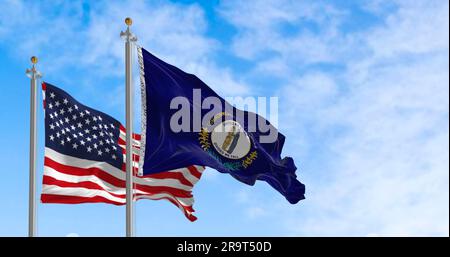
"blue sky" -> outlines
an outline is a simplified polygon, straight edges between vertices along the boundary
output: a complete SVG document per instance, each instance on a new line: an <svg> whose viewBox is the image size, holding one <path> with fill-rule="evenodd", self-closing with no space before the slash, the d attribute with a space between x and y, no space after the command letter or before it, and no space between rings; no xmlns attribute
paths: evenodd
<svg viewBox="0 0 450 257"><path fill-rule="evenodd" d="M251 188L209 168L194 189L198 221L191 223L169 202L144 200L137 203L137 236L374 236L378 235L449 236L449 1L436 0L310 1L267 0L253 1L41 1L0 0L0 77L3 84L1 98L1 149L0 216L0 236L25 236L27 232L29 105L29 81L25 74L31 54L41 58L38 67L44 75L44 80L61 87L83 103L124 121L124 105L123 42L118 35L124 28L123 20L127 15L134 19L133 30L138 38L139 44L172 64L197 75L222 96L279 96L279 129L287 138L283 154L294 157L298 168L297 174L307 187L306 200L291 206L281 195L262 182ZM124 236L125 208L103 204L65 205L48 205L38 204L38 231L41 236L65 236L69 234L84 236ZM40 188L43 165L43 111L39 109L38 183Z"/></svg>

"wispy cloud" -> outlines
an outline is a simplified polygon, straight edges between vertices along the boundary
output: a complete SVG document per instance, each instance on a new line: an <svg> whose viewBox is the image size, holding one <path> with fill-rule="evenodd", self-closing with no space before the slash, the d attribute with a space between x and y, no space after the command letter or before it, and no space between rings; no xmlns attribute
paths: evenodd
<svg viewBox="0 0 450 257"><path fill-rule="evenodd" d="M123 78L124 52L123 41L119 37L120 31L125 29L124 21L125 15L134 18L132 29L138 38L138 44L146 48L167 61L189 72L199 74L206 82L210 82L215 89L224 94L235 94L247 91L247 86L235 78L228 68L216 64L212 54L221 46L218 41L206 36L207 23L203 9L196 4L179 4L166 1L127 1L121 2L97 1L89 4L82 2L45 2L10 0L3 4L2 8L10 11L0 13L0 36L2 43L15 46L9 48L12 54L23 60L28 60L30 55L38 55L44 73L63 82L70 87L76 79L77 88L82 92L84 87L85 91L101 93L105 88L98 84L98 80L109 81ZM82 73L81 79L70 75Z"/></svg>
<svg viewBox="0 0 450 257"><path fill-rule="evenodd" d="M303 8L300 1L280 3L262 0L256 9L245 2L232 1L224 4L223 16L240 29L234 43L235 53L243 58L257 60L261 63L254 71L257 76L265 71L273 71L283 78L279 95L284 99L281 103L281 121L296 121L280 127L288 135L287 148L300 162L299 175L307 183L307 200L300 205L287 207L273 202L271 212L284 212L289 218L284 221L286 228L294 234L311 235L448 235L449 199L449 152L448 95L449 91L448 60L448 3L436 1L400 1L394 4L381 1L376 5L360 7L381 18L381 23L371 24L364 29L349 31L342 24L353 18L345 11L321 2L312 4L324 8ZM245 26L237 14L250 18ZM291 36L282 36L286 26L291 30ZM316 30L306 24L311 22L317 25ZM255 202L255 209L261 203Z"/></svg>
<svg viewBox="0 0 450 257"><path fill-rule="evenodd" d="M280 97L280 129L287 137L284 154L293 155L299 168L298 174L307 187L307 199L298 205L291 206L275 193L258 184L243 191L223 190L221 195L233 194L245 220L270 222L281 234L322 236L329 235L449 235L449 60L449 9L447 1L376 0L364 3L317 1L262 0L256 1L221 1L215 10L234 30L231 39L212 38L208 33L209 17L199 4L183 4L166 1L96 1L89 4L82 1L34 1L4 0L0 17L0 46L18 59L28 61L30 54L41 56L39 65L46 79L54 80L93 107L122 116L123 94L123 42L119 37L125 15L134 18L133 30L138 37L140 44L171 63L197 75L222 95L236 95L254 92L262 82L269 85L267 91ZM231 60L241 61L249 66L249 70L240 70L238 64L225 65L217 60L217 53L225 49ZM215 183L225 175L209 169L202 181Z"/></svg>

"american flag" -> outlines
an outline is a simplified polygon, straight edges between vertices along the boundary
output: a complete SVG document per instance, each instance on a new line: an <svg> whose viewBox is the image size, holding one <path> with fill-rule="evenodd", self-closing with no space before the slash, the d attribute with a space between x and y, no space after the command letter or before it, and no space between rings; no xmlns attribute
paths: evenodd
<svg viewBox="0 0 450 257"><path fill-rule="evenodd" d="M122 124L110 116L81 104L68 94L59 88L48 83L42 83L45 114L45 153L43 183L41 198L42 203L62 203L67 204L90 203L108 203L118 205L126 204L125 181L125 139L126 131ZM194 215L192 189L194 185L201 177L204 167L200 166L194 166L143 176L139 176L137 172L139 159L140 135L133 133L134 199L165 199L171 202L181 209L187 218L192 221L197 220Z"/></svg>

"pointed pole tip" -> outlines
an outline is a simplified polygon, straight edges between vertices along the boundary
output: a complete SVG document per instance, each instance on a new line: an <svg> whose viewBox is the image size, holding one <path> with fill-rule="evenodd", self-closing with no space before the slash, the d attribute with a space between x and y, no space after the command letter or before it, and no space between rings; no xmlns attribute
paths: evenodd
<svg viewBox="0 0 450 257"><path fill-rule="evenodd" d="M36 64L38 62L38 58L36 56L32 56L31 58L31 62L34 64Z"/></svg>

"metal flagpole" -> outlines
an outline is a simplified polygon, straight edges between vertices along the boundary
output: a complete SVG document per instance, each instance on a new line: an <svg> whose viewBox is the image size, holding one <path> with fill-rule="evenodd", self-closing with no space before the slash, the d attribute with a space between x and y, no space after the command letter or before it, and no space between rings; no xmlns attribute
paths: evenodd
<svg viewBox="0 0 450 257"><path fill-rule="evenodd" d="M30 141L29 164L29 218L28 237L35 237L37 233L36 226L36 199L35 195L36 185L35 173L36 169L36 144L37 125L36 121L37 93L37 81L41 76L40 72L36 70L35 66L38 60L36 56L31 57L32 67L31 69L27 69L26 72L27 76L31 79L30 110Z"/></svg>
<svg viewBox="0 0 450 257"><path fill-rule="evenodd" d="M132 44L138 40L135 35L131 33L130 28L132 24L132 19L128 17L124 20L127 26L127 30L120 33L121 38L125 40L125 60L126 82L126 236L130 237L134 236L134 227L133 198L133 172L132 149L133 116L133 94L134 92L132 82Z"/></svg>

